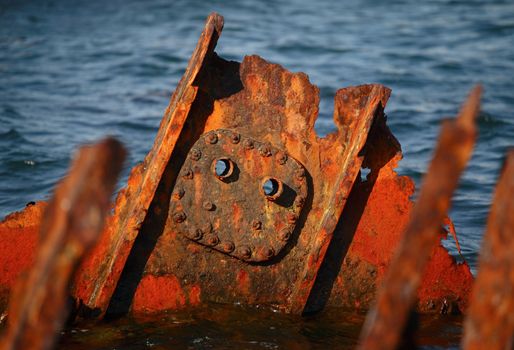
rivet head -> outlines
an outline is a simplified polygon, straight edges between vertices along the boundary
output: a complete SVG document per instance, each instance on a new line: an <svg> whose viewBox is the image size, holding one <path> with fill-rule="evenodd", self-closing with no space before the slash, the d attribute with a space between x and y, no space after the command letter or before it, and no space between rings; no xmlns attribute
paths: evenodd
<svg viewBox="0 0 514 350"><path fill-rule="evenodd" d="M226 242L222 242L220 246L223 251L227 253L234 251L235 247L234 243L230 241L224 241Z"/></svg>
<svg viewBox="0 0 514 350"><path fill-rule="evenodd" d="M215 234L209 234L205 236L205 243L209 246L215 246L219 243L219 239L217 235Z"/></svg>
<svg viewBox="0 0 514 350"><path fill-rule="evenodd" d="M230 137L231 142L234 144L238 144L240 141L240 135L237 133L232 133Z"/></svg>
<svg viewBox="0 0 514 350"><path fill-rule="evenodd" d="M207 135L206 140L209 144L216 144L218 141L218 137L216 133L212 133Z"/></svg>
<svg viewBox="0 0 514 350"><path fill-rule="evenodd" d="M243 143L243 145L246 150L250 150L254 148L254 143L253 141L249 139L245 139Z"/></svg>
<svg viewBox="0 0 514 350"><path fill-rule="evenodd" d="M183 178L188 179L193 179L193 171L190 169L186 169L188 170L185 170L183 174Z"/></svg>
<svg viewBox="0 0 514 350"><path fill-rule="evenodd" d="M275 254L275 252L273 248L269 247L263 247L259 249L257 255L262 259L268 259L274 256Z"/></svg>
<svg viewBox="0 0 514 350"><path fill-rule="evenodd" d="M173 218L176 223L181 223L185 221L186 219L186 214L184 212L180 211L174 214Z"/></svg>
<svg viewBox="0 0 514 350"><path fill-rule="evenodd" d="M290 239L291 235L291 233L290 229L286 228L285 228L279 231L279 233L278 238L282 241L288 241Z"/></svg>
<svg viewBox="0 0 514 350"><path fill-rule="evenodd" d="M204 201L202 205L205 210L209 211L213 211L215 209L215 205L212 202L208 201Z"/></svg>
<svg viewBox="0 0 514 350"><path fill-rule="evenodd" d="M288 157L286 156L288 155L281 151L279 151L278 153L277 151L276 158L277 162L281 165L284 165L287 161Z"/></svg>
<svg viewBox="0 0 514 350"><path fill-rule="evenodd" d="M203 232L201 229L195 229L189 233L188 237L193 240L197 240L201 239L204 233Z"/></svg>
<svg viewBox="0 0 514 350"><path fill-rule="evenodd" d="M252 254L251 249L247 246L240 246L237 250L237 255L242 259L250 259Z"/></svg>
<svg viewBox="0 0 514 350"><path fill-rule="evenodd" d="M305 177L305 170L302 168L301 168L295 171L295 177L298 181L302 181Z"/></svg>
<svg viewBox="0 0 514 350"><path fill-rule="evenodd" d="M260 156L267 157L271 156L271 152L272 154L270 147L266 145L262 145L259 149Z"/></svg>
<svg viewBox="0 0 514 350"><path fill-rule="evenodd" d="M290 224L294 224L298 220L298 216L294 213L288 213L286 218L287 218L288 223Z"/></svg>
<svg viewBox="0 0 514 350"><path fill-rule="evenodd" d="M302 196L298 196L296 197L294 202L296 206L301 208L302 207L304 206L305 202L305 197Z"/></svg>
<svg viewBox="0 0 514 350"><path fill-rule="evenodd" d="M201 158L202 154L200 150L198 149L192 149L191 152L191 159L195 161L197 161Z"/></svg>
<svg viewBox="0 0 514 350"><path fill-rule="evenodd" d="M182 188L177 188L174 192L173 196L175 197L173 198L179 199L183 198L184 194L185 194L185 190Z"/></svg>
<svg viewBox="0 0 514 350"><path fill-rule="evenodd" d="M261 221L255 220L253 220L252 223L252 228L255 230L260 230L262 228L262 224Z"/></svg>

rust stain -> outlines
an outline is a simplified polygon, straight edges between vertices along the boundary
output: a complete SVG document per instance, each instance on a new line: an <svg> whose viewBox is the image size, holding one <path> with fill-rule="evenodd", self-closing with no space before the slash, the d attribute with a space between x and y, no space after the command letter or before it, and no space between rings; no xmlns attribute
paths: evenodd
<svg viewBox="0 0 514 350"><path fill-rule="evenodd" d="M423 182L419 197L395 257L388 269L384 282L378 293L375 306L370 309L361 334L360 349L395 349L398 345L410 311L415 301L417 290L431 253L438 240L441 227L450 205L450 200L461 173L470 157L476 136L475 121L479 111L481 88L475 86L456 120L444 122L434 157Z"/></svg>

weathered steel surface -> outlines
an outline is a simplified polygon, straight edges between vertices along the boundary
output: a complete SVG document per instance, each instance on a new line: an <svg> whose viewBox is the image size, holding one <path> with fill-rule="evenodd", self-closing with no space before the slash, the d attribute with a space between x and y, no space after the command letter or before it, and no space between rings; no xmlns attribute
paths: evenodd
<svg viewBox="0 0 514 350"><path fill-rule="evenodd" d="M410 311L415 301L416 293L431 252L437 241L439 228L445 218L450 205L450 200L462 172L471 154L476 136L475 121L479 111L481 88L477 86L472 92L456 120L444 122L435 154L423 183L417 203L413 211L411 220L408 225L395 257L389 268L383 285L378 292L376 304L369 312L361 336L360 349L395 349L398 345Z"/></svg>
<svg viewBox="0 0 514 350"><path fill-rule="evenodd" d="M283 151L233 131L220 129L204 134L193 146L180 172L171 201L169 213L173 219L169 225L173 230L198 243L242 260L250 262L260 262L267 261L280 253L290 239L294 231L307 197L307 183L303 166Z"/></svg>
<svg viewBox="0 0 514 350"><path fill-rule="evenodd" d="M198 87L194 84L204 62L212 52L223 26L223 18L216 14L211 14L208 19L195 51L192 56L186 71L172 97L162 121L152 149L148 154L143 162L132 170L126 189L117 197L115 214L108 227L108 232L102 237L101 244L97 246L96 256L99 260L89 260L83 267L82 272L78 274L74 288L74 296L81 300L83 306L101 313L105 312L136 238L141 231L144 223L148 221L147 213L155 196L165 195L172 187L174 177L165 177L166 167L170 166L169 161L176 148L177 143L187 144L187 132L182 131L193 103L197 97Z"/></svg>
<svg viewBox="0 0 514 350"><path fill-rule="evenodd" d="M318 311L326 305L368 308L411 211L412 180L398 176L393 170L401 157L400 146L385 124L384 109L391 90L379 85L366 85L341 89L336 93L334 119L337 131L323 138L316 136L314 125L318 112L319 92L304 73L292 73L257 56L245 57L241 63L225 61L213 52L223 23L220 16L211 14L188 67L167 109L153 147L143 163L133 169L126 188L118 195L114 216L109 218L99 243L81 266L73 285L73 293L83 317L168 310L197 306L210 301L229 303L268 304L295 313ZM467 265L457 265L444 248L434 248L419 306L421 310L431 311L447 300L456 300L459 309L464 309L472 278ZM277 193L267 193L264 185L269 180L277 184ZM361 182L360 168L372 169L366 180ZM230 170L217 169L214 160L220 161Z"/></svg>
<svg viewBox="0 0 514 350"><path fill-rule="evenodd" d="M26 279L20 280L15 288L15 293L10 302L7 329L0 348L5 349L51 349L67 314L68 289L70 280L81 257L96 240L102 229L105 216L110 206L110 197L121 169L125 153L120 143L112 139L108 139L98 144L82 148L72 165L69 174L56 189L55 194L46 209L40 232L40 242L35 262Z"/></svg>
<svg viewBox="0 0 514 350"><path fill-rule="evenodd" d="M348 199L349 204L344 210L335 232L306 308L307 313L322 310L325 306L340 307L355 310L365 311L369 309L375 296L375 289L381 284L394 253L402 237L411 215L413 204L411 200L415 190L413 180L406 176L399 176L394 170L402 157L400 146L385 124L385 118L380 118L376 123L366 145L366 155L362 165L369 170L368 175L360 181L356 181ZM441 244L437 244L433 249L418 292L417 310L424 313L449 313L462 312L466 309L473 280L469 267L466 263L458 263ZM441 230L441 239L446 239L448 235L446 231Z"/></svg>
<svg viewBox="0 0 514 350"><path fill-rule="evenodd" d="M474 286L470 308L464 324L464 334L462 345L463 349L511 349L514 345L514 218L514 151L510 151L507 156L501 176L497 186L490 213L480 256L478 275Z"/></svg>

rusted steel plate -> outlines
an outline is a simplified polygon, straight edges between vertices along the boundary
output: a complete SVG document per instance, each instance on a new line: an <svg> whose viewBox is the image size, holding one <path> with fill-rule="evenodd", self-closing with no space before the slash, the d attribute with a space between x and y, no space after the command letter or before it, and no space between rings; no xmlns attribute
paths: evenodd
<svg viewBox="0 0 514 350"><path fill-rule="evenodd" d="M277 65L271 64L256 56L245 57L242 63L226 61L213 55L202 69L196 81L201 91L194 102L184 129L185 137L169 160L170 167L163 177L173 179L168 187L158 190L148 214L148 220L140 229L141 242L136 242L109 307L111 313L159 311L168 308L181 308L209 301L255 304L272 304L282 309L300 313L303 309L326 249L364 157L361 153L374 120L386 104L390 90L380 85L367 85L342 89L336 93L335 121L338 131L324 138L318 138L313 129L318 110L319 92L303 73L292 73ZM289 156L304 165L306 185L313 190L307 192L304 211L300 215L294 231L282 251L265 262L247 262L229 257L201 246L187 238L178 230L172 216L163 216L164 208L169 208L173 184L193 145L205 134L217 129L227 129L277 149L285 150ZM221 212L229 212L231 203L227 201L220 203ZM156 229L165 217L165 228ZM256 211L253 219L258 220L261 211ZM255 177L254 184L261 180Z"/></svg>
<svg viewBox="0 0 514 350"><path fill-rule="evenodd" d="M290 239L307 198L307 184L304 167L284 151L233 131L218 129L202 135L192 148L180 172L171 201L169 212L172 219L170 227L193 241L242 260L250 262L261 262L269 260L279 254Z"/></svg>
<svg viewBox="0 0 514 350"><path fill-rule="evenodd" d="M326 306L339 307L363 312L371 308L377 286L380 286L393 257L394 252L400 242L411 215L413 203L410 199L414 194L415 188L413 180L406 176L400 176L394 171L402 157L400 145L385 123L385 118L381 117L375 122L365 147L365 157L362 167L368 169L369 173L359 181L355 182L327 252L306 307L306 312L311 313L323 310ZM441 244L437 244L433 249L418 292L417 311L425 313L449 313L464 312L467 307L473 279L469 266L464 262L457 263ZM448 232L441 229L441 239L449 238Z"/></svg>
<svg viewBox="0 0 514 350"><path fill-rule="evenodd" d="M389 268L384 282L378 293L376 304L369 312L361 336L360 349L395 349L398 345L410 311L413 306L418 288L430 254L437 242L439 229L448 211L452 194L457 185L461 173L470 157L474 144L476 132L474 123L479 111L481 88L477 86L471 93L456 121L446 121L443 125L435 154L423 183L418 200L412 214L412 218L407 227L395 257Z"/></svg>
<svg viewBox="0 0 514 350"><path fill-rule="evenodd" d="M46 209L40 232L40 243L34 265L26 279L20 280L11 299L6 333L0 345L0 349L51 349L67 315L68 289L70 280L80 259L96 240L102 229L105 217L110 205L110 198L120 172L125 153L121 144L113 139L108 139L98 144L82 148L74 161L67 177L58 185L53 198Z"/></svg>
<svg viewBox="0 0 514 350"><path fill-rule="evenodd" d="M223 26L223 18L213 12L208 18L204 29L184 75L178 85L166 110L153 146L143 162L134 168L131 173L125 191L119 194L116 203L115 214L109 224L107 232L103 236L100 244L96 249L96 258L86 261L80 273L76 277L74 288L74 296L81 301L82 305L101 314L105 312L135 240L140 232L143 224L148 220L147 214L159 186L164 187L163 192L172 187L173 178L167 178L163 175L172 154L175 150L177 143L188 143L183 139L188 137L182 130L198 91L195 81L204 63L212 53Z"/></svg>
<svg viewBox="0 0 514 350"><path fill-rule="evenodd" d="M461 346L465 349L511 349L514 344L514 261L513 255L514 247L514 150L511 150L507 155L503 170L495 192L493 202L489 216L479 261L479 269L476 281L474 286L470 308L464 324L464 335Z"/></svg>

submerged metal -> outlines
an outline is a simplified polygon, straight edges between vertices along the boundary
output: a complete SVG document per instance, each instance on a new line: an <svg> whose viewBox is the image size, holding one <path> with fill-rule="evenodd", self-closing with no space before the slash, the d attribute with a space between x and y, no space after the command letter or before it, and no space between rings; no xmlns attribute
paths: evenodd
<svg viewBox="0 0 514 350"><path fill-rule="evenodd" d="M271 305L281 310L298 314L319 311L328 305L356 309L367 309L386 270L410 216L414 186L411 179L397 175L393 170L402 156L400 145L387 126L384 110L391 92L387 87L377 84L343 88L335 94L334 121L337 131L321 139L314 131L319 102L319 89L302 73L292 73L257 56L247 56L240 62L226 61L214 52L223 24L223 17L211 13L183 77L173 95L161 123L154 145L143 162L132 169L126 188L118 194L114 210L98 243L82 264L75 276L71 292L81 317L98 317L199 307L209 302ZM433 249L417 298L418 310L438 313L447 304L457 312L466 308L473 278L466 263L458 264L439 243ZM24 213L7 218L0 226L0 234L23 235L28 242L32 239L32 228L39 225L39 204ZM24 268L11 261L16 275ZM365 178L360 177L362 167L371 170ZM448 233L440 226L440 238Z"/></svg>

